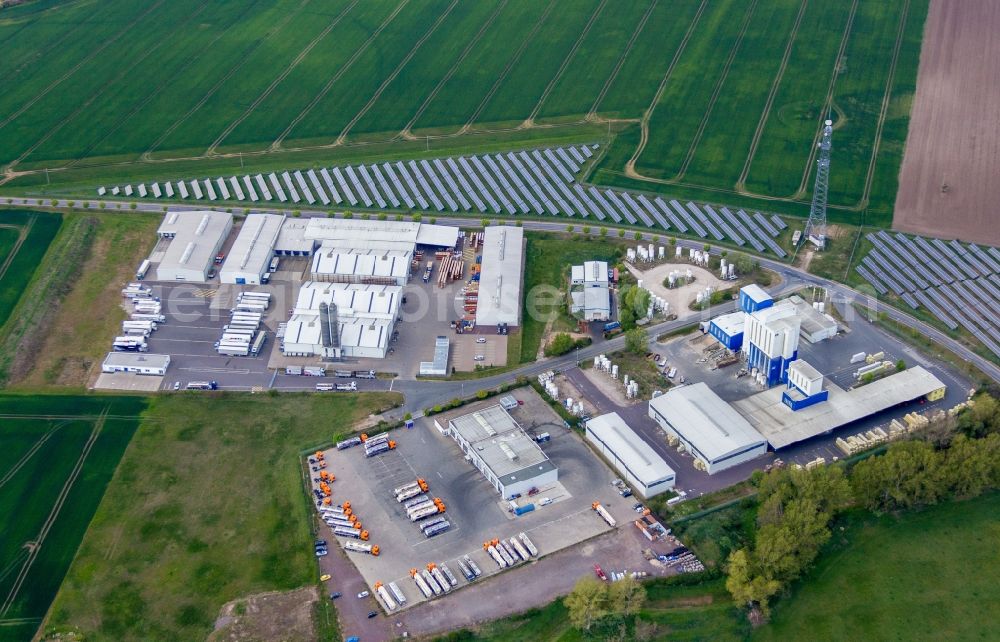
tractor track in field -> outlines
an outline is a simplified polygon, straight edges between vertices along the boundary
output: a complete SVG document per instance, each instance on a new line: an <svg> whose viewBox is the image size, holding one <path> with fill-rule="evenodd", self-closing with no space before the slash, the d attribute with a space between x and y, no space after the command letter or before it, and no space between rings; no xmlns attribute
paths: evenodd
<svg viewBox="0 0 1000 642"><path fill-rule="evenodd" d="M245 111L238 117L229 123L218 137L213 141L205 152L205 156L212 156L219 145L241 124L247 119L301 63L322 40L340 23L342 19L350 13L360 0L353 0L316 36L301 50L291 62L287 64L278 76L274 78L265 90L261 92Z"/></svg>
<svg viewBox="0 0 1000 642"><path fill-rule="evenodd" d="M453 0L446 9L440 13L437 19L425 33L413 44L408 52L389 76L386 77L368 101L345 126L335 141L336 144L343 144L349 132L370 110L388 87L398 76L422 47L425 42L432 36L457 5L459 0Z"/></svg>
<svg viewBox="0 0 1000 642"><path fill-rule="evenodd" d="M708 104L690 145L686 156L678 173L673 179L682 180L694 157L722 89L728 77L729 72L744 39L755 12L759 0L752 0L747 7L743 21L718 80L717 80Z"/></svg>
<svg viewBox="0 0 1000 642"><path fill-rule="evenodd" d="M213 97L229 79L233 77L247 62L252 55L262 46L277 34L308 5L311 0L302 0L293 10L286 13L281 20L274 25L264 36L242 52L236 64L207 91L203 97L182 116L168 127L163 132L139 158L146 161L152 160L151 155L170 135Z"/></svg>
<svg viewBox="0 0 1000 642"><path fill-rule="evenodd" d="M828 116L831 109L838 76L838 71L849 41L860 0L853 0L847 22L843 31L840 44L831 74L831 77L820 118L819 125L816 130L798 189L791 198L803 198L806 194L809 179L823 129L822 123Z"/></svg>
<svg viewBox="0 0 1000 642"><path fill-rule="evenodd" d="M47 86L33 98L9 115L0 122L0 130L11 122L26 112L66 80L71 77L81 68L117 41L128 32L141 20L164 4L166 0L158 0L110 38L103 42L103 44L83 58L62 75Z"/></svg>
<svg viewBox="0 0 1000 642"><path fill-rule="evenodd" d="M170 42L170 36L186 26L190 21L196 18L208 7L204 4L190 14L173 29L170 33L159 39L155 45L144 50L141 55L132 58L130 64L123 69L106 84L97 91L93 92L86 100L78 104L76 108L49 130L9 165L12 169L27 158L59 131L83 112L98 99L103 96L107 87L112 86L128 76L134 69L162 47Z"/></svg>
<svg viewBox="0 0 1000 642"><path fill-rule="evenodd" d="M12 247L10 251L0 266L0 282L4 278L9 268L28 236L36 220L36 216L31 216L25 225L21 226L8 226L15 227L19 230L19 236Z"/></svg>
<svg viewBox="0 0 1000 642"><path fill-rule="evenodd" d="M493 12L484 22L473 38L466 46L456 60L430 93L425 98L410 120L404 127L392 140L402 139L407 140L417 139L411 134L411 129L437 96L441 90L454 75L458 69L475 47L502 11L508 5L509 0L501 0Z"/></svg>
<svg viewBox="0 0 1000 642"><path fill-rule="evenodd" d="M653 0L640 20L630 37L623 51L594 101L587 114L586 120L595 120L598 108L613 84L636 42L641 34L648 20L658 3L658 0Z"/></svg>
<svg viewBox="0 0 1000 642"><path fill-rule="evenodd" d="M103 430L108 410L107 406L104 411L95 422L87 441L84 445L76 462L67 477L45 521L42 525L34 540L25 544L28 549L29 553L15 579L5 600L0 606L0 617L5 616L15 602L20 591L43 545L84 466L86 459Z"/></svg>
<svg viewBox="0 0 1000 642"><path fill-rule="evenodd" d="M892 95L892 88L899 55L904 37L910 4L910 0L905 0L902 10L888 75L878 118L871 156L869 160L862 196L856 206L860 210L868 207L871 189L874 177L876 163L882 138L882 133Z"/></svg>
<svg viewBox="0 0 1000 642"><path fill-rule="evenodd" d="M33 60L46 57L49 52L59 47L80 29L87 27L90 23L81 22L56 39L56 41L49 44L23 58L16 67L9 71L0 78L0 87L10 82L24 70ZM6 42L26 28L33 25L38 19L26 22L24 26L6 39L0 42L0 49L2 49ZM56 9L54 8L41 13L43 14Z"/></svg>
<svg viewBox="0 0 1000 642"><path fill-rule="evenodd" d="M112 136L128 121L137 113L146 107L152 100L158 96L181 75L213 50L214 45L221 39L230 33L250 11L258 3L250 3L232 22L228 27L221 31L209 42L196 53L188 57L185 61L171 76L160 83L141 101L127 113L118 119L113 124L100 138L90 145L76 158L65 165L66 169L75 167L87 158L88 154Z"/></svg>
<svg viewBox="0 0 1000 642"><path fill-rule="evenodd" d="M213 156L218 146L247 118L253 113L260 104L270 96L273 92L311 52L341 21L356 6L360 0L353 0L336 18L305 47L301 51L255 100L251 104L242 115L230 123L209 147L205 152L205 156ZM405 0L400 6L409 1Z"/></svg>
<svg viewBox="0 0 1000 642"><path fill-rule="evenodd" d="M7 484L28 461L34 456L56 431L69 422L62 422L52 427L45 433L29 449L4 475L0 480L0 488Z"/></svg>
<svg viewBox="0 0 1000 642"><path fill-rule="evenodd" d="M770 88L761 116L752 138L745 163L735 185L737 190L745 189L745 182L771 112L779 88L788 64L809 0L802 0L799 10L794 23L780 64Z"/></svg>
<svg viewBox="0 0 1000 642"><path fill-rule="evenodd" d="M555 5L555 0L550 0L545 9L521 43L515 53L498 76L488 93L482 99L476 109L467 121L455 135L462 135L468 132L489 103L509 74L511 70L519 61L527 47L534 39L541 27L547 20Z"/></svg>
<svg viewBox="0 0 1000 642"><path fill-rule="evenodd" d="M534 122L543 105L559 80L560 80L570 64L575 58L578 51L607 4L608 0L601 0L591 15L574 44L545 88L535 106L524 122L525 127L534 126Z"/></svg>
<svg viewBox="0 0 1000 642"><path fill-rule="evenodd" d="M285 129L272 143L270 147L270 151L276 151L280 149L284 140L291 132L325 97L332 88L366 51L388 25L392 23L398 15L409 2L409 0L403 0L366 40L323 86L310 102L290 123Z"/></svg>
<svg viewBox="0 0 1000 642"><path fill-rule="evenodd" d="M638 180L654 181L655 180L641 175L635 168L637 162L648 142L649 136L649 121L665 90L675 68L686 49L688 43L703 15L708 0L702 0L700 5L688 27L682 40L675 51L670 63L653 96L649 106L643 113L639 121L640 127L640 140L630 159L626 162L624 172L625 176Z"/></svg>

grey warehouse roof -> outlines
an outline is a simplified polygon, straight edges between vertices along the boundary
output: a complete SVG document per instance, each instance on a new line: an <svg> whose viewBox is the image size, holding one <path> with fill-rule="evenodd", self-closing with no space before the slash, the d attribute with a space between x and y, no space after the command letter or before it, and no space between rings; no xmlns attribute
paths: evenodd
<svg viewBox="0 0 1000 642"><path fill-rule="evenodd" d="M751 447L762 444L766 441L755 428L728 403L722 400L704 381L672 389L650 401L650 408L661 415L711 462Z"/></svg>
<svg viewBox="0 0 1000 642"><path fill-rule="evenodd" d="M587 420L587 429L594 433L625 465L638 479L648 487L665 479L674 479L675 471L644 441L633 431L617 413L613 412Z"/></svg>
<svg viewBox="0 0 1000 642"><path fill-rule="evenodd" d="M531 439L501 406L495 405L452 419L449 423L462 439L470 444L497 478L505 484L516 481L519 474L523 480L556 468L536 443Z"/></svg>
<svg viewBox="0 0 1000 642"><path fill-rule="evenodd" d="M201 270L214 258L213 254L222 236L226 234L232 225L232 215L226 212L206 211L176 211L167 213L158 230L159 235L169 235L173 237L159 265L158 270L194 269Z"/></svg>
<svg viewBox="0 0 1000 642"><path fill-rule="evenodd" d="M229 252L222 269L223 274L232 272L262 274L267 271L268 264L272 257L275 245L285 219L285 215L253 213L247 216L234 243Z"/></svg>
<svg viewBox="0 0 1000 642"><path fill-rule="evenodd" d="M523 259L523 229L518 227L504 226L494 226L485 228L482 256L482 269L480 279L476 320L479 325L494 326L503 323L518 325L520 317L521 291L521 274Z"/></svg>
<svg viewBox="0 0 1000 642"><path fill-rule="evenodd" d="M794 412L782 402L783 387L776 387L736 402L734 406L767 440L776 449L819 435L945 387L944 383L922 367L916 366L846 392L828 380L827 387L829 394L828 400Z"/></svg>

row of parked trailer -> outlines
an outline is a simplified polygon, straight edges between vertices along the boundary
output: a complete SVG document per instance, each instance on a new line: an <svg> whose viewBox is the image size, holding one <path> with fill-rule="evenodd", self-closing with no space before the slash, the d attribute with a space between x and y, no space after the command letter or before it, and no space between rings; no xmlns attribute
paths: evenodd
<svg viewBox="0 0 1000 642"><path fill-rule="evenodd" d="M410 482L394 489L393 494L397 502L401 504L411 522L417 523L425 537L430 538L445 532L451 528L451 522L442 514L446 512L446 507L443 501L438 497L432 497L428 494L429 486L423 478L417 478L414 482Z"/></svg>
<svg viewBox="0 0 1000 642"><path fill-rule="evenodd" d="M512 537L506 540L498 538L483 543L483 548L497 564L501 568L507 568L526 561L538 555L538 550L523 531L517 538Z"/></svg>
<svg viewBox="0 0 1000 642"><path fill-rule="evenodd" d="M223 327L222 335L215 347L218 354L226 356L257 356L262 350L267 338L266 330L261 329L263 317L270 304L271 294L264 292L245 291L237 296L236 306L231 309L231 317L229 323Z"/></svg>
<svg viewBox="0 0 1000 642"><path fill-rule="evenodd" d="M157 328L159 323L165 322L165 317L161 312L162 305L158 297L154 296L150 287L138 282L133 282L127 284L121 291L122 297L128 299L134 311L130 314L130 319L122 322L122 333L113 340L113 350L120 352L148 352L147 340Z"/></svg>

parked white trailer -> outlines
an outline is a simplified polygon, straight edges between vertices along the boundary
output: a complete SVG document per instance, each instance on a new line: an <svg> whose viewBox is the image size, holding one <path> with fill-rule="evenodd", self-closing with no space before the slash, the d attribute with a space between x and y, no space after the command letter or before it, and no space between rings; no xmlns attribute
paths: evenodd
<svg viewBox="0 0 1000 642"><path fill-rule="evenodd" d="M431 598L434 594L429 585L419 572L412 574L415 583L418 587L418 588L425 597L426 598Z"/></svg>
<svg viewBox="0 0 1000 642"><path fill-rule="evenodd" d="M445 593L449 593L451 589L451 585L449 581L438 566L432 566L431 573L434 578Z"/></svg>
<svg viewBox="0 0 1000 642"><path fill-rule="evenodd" d="M226 356L248 356L249 352L249 348L246 344L241 345L227 344L221 344L217 349L218 354Z"/></svg>
<svg viewBox="0 0 1000 642"><path fill-rule="evenodd" d="M595 510L612 528L616 527L617 523L615 519L611 515L599 502L594 502L592 505L593 510Z"/></svg>
<svg viewBox="0 0 1000 642"><path fill-rule="evenodd" d="M491 545L486 549L489 554L496 562L500 568L505 568L509 566L508 562L506 560L494 546Z"/></svg>
<svg viewBox="0 0 1000 642"><path fill-rule="evenodd" d="M527 561L530 557L528 550L516 539L512 537L509 539L509 543L511 546L523 560Z"/></svg>
<svg viewBox="0 0 1000 642"><path fill-rule="evenodd" d="M449 569L445 563L440 563L439 567L441 571L448 580L451 586L457 586L457 579L450 569Z"/></svg>
<svg viewBox="0 0 1000 642"><path fill-rule="evenodd" d="M437 595L441 595L443 591L441 587L438 583L436 579L425 568L419 572L421 576L436 596Z"/></svg>
<svg viewBox="0 0 1000 642"><path fill-rule="evenodd" d="M376 587L376 593L381 599L388 611L392 611L396 609L397 605L395 601L391 596L389 592L385 586L377 582Z"/></svg>
<svg viewBox="0 0 1000 642"><path fill-rule="evenodd" d="M406 596L401 590L399 586L394 581L388 582L388 587L390 591L393 595L400 606L406 604L407 600Z"/></svg>
<svg viewBox="0 0 1000 642"><path fill-rule="evenodd" d="M523 532L519 534L519 538L529 553L533 556L538 556L538 550L525 533Z"/></svg>
<svg viewBox="0 0 1000 642"><path fill-rule="evenodd" d="M466 555L462 558L476 577L480 576L482 573L481 569L476 564L469 555Z"/></svg>

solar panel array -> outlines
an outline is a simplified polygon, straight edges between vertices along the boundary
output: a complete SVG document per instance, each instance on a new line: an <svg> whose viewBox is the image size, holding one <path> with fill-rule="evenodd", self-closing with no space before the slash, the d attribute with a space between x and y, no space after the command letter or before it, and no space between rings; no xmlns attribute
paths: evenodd
<svg viewBox="0 0 1000 642"><path fill-rule="evenodd" d="M786 254L774 240L786 226L778 217L725 208L673 200L581 184L578 178L597 145L548 148L511 152L345 166L177 182L177 198L281 203L386 209L415 209L438 212L570 216L637 225L696 236L713 241L729 241L739 246L749 246L760 252L770 251L782 259ZM176 197L170 181L161 193L158 183L137 186L140 196Z"/></svg>
<svg viewBox="0 0 1000 642"><path fill-rule="evenodd" d="M881 295L894 294L914 309L924 308L951 330L961 328L974 336L993 353L1000 357L1000 250L992 247L982 248L974 244L906 236L900 233L891 234L884 230L866 235L873 247L855 269Z"/></svg>

